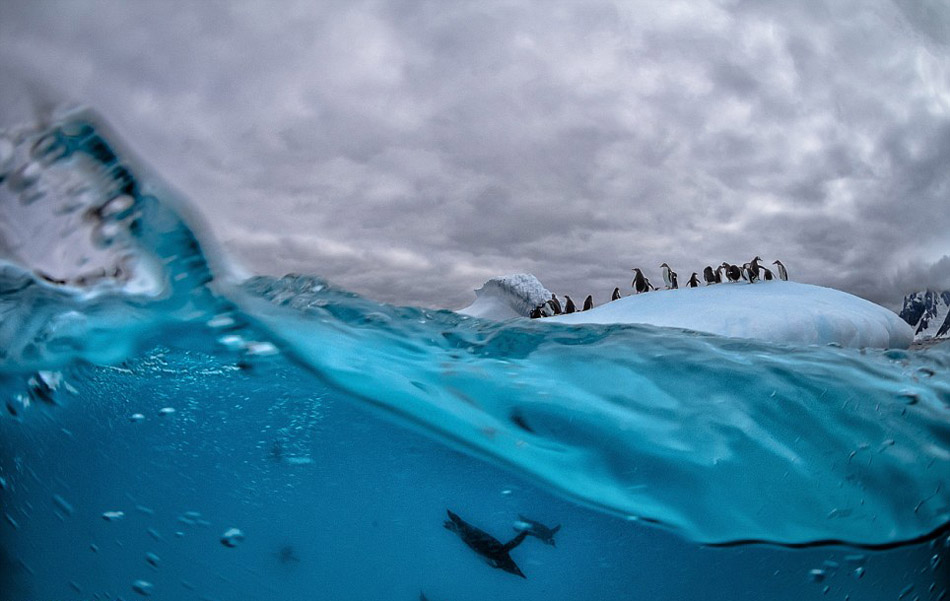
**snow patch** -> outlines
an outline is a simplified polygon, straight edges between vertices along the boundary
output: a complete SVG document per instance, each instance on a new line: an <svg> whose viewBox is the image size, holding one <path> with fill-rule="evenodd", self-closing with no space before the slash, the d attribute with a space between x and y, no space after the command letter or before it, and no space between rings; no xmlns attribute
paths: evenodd
<svg viewBox="0 0 950 601"><path fill-rule="evenodd" d="M480 288L475 290L476 298L475 302L457 312L469 316L497 320L503 320L518 317L528 317L533 309L551 298L551 292L547 290L535 276L530 274L515 274L490 279Z"/></svg>

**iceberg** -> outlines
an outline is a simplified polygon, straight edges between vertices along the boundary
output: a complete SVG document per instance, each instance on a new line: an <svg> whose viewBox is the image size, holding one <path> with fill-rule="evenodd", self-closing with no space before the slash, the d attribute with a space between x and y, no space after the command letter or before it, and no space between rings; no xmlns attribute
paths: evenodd
<svg viewBox="0 0 950 601"><path fill-rule="evenodd" d="M567 324L642 324L703 332L723 336L797 345L834 345L853 348L906 348L913 342L914 333L911 327L895 313L869 301L835 289L788 281L773 280L754 283L740 282L652 292L629 296L595 307L591 310L545 318L544 322ZM478 291L476 301L459 312L489 319L502 320L517 316L526 317L535 304L525 311L524 298L547 300L551 295L532 275L520 275L490 280ZM526 296L524 282L533 282L529 289L535 294Z"/></svg>

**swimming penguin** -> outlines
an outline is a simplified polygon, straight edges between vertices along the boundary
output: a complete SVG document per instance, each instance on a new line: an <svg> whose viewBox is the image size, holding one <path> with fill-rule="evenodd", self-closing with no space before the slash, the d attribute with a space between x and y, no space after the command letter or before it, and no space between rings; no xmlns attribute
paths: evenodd
<svg viewBox="0 0 950 601"><path fill-rule="evenodd" d="M688 287L690 287L694 288L699 286L699 281L696 272L693 272L692 275L687 283Z"/></svg>
<svg viewBox="0 0 950 601"><path fill-rule="evenodd" d="M707 286L709 285L718 283L717 278L718 271L715 275L711 266L706 266L703 271L704 280Z"/></svg>
<svg viewBox="0 0 950 601"><path fill-rule="evenodd" d="M555 315L563 314L563 310L559 300L557 298L556 294L552 293L551 299L550 301Z"/></svg>
<svg viewBox="0 0 950 601"><path fill-rule="evenodd" d="M465 544L479 555L492 567L526 578L510 556L510 551L522 543L529 533L526 531L522 531L507 543L502 543L487 533L467 523L451 511L447 510L449 520L444 522L444 527L459 536Z"/></svg>
<svg viewBox="0 0 950 601"><path fill-rule="evenodd" d="M537 538L544 543L551 546L556 546L554 536L559 530L561 526L548 527L541 523L519 514L519 520L515 525L516 531L523 532L527 532L528 534Z"/></svg>
<svg viewBox="0 0 950 601"><path fill-rule="evenodd" d="M777 265L778 275L781 280L787 281L788 277L786 268L782 262L778 260L772 262L775 265Z"/></svg>
<svg viewBox="0 0 950 601"><path fill-rule="evenodd" d="M611 301L615 301L620 299L621 295L619 287L615 287L611 297Z"/></svg>
<svg viewBox="0 0 950 601"><path fill-rule="evenodd" d="M667 263L663 262L660 266L662 269L662 273L664 281L665 287L668 289L677 289L676 278L676 274L672 270Z"/></svg>
<svg viewBox="0 0 950 601"><path fill-rule="evenodd" d="M634 268L631 270L637 272L631 284L637 294L649 291L652 287L647 279L643 275L639 268Z"/></svg>
<svg viewBox="0 0 950 601"><path fill-rule="evenodd" d="M576 312L576 308L575 304L569 295L565 295L566 301L564 312L566 314L570 314Z"/></svg>
<svg viewBox="0 0 950 601"><path fill-rule="evenodd" d="M583 311L587 311L593 308L593 302L592 295L588 295L585 299L583 306ZM619 293L619 288L618 291Z"/></svg>

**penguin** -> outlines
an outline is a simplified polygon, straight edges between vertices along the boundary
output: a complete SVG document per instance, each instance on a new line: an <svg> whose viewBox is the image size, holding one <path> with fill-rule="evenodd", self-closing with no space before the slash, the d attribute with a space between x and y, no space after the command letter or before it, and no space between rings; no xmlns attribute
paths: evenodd
<svg viewBox="0 0 950 601"><path fill-rule="evenodd" d="M660 266L662 268L662 272L665 286L668 289L677 289L676 280L676 274L672 270L667 263L663 262Z"/></svg>
<svg viewBox="0 0 950 601"><path fill-rule="evenodd" d="M528 534L537 538L542 542L551 546L556 546L554 536L559 531L561 524L553 527L548 527L541 523L519 514L519 520L515 525L515 530L521 532L527 532Z"/></svg>
<svg viewBox="0 0 950 601"><path fill-rule="evenodd" d="M704 280L707 286L709 285L718 283L718 277L717 279L718 271L715 275L711 266L706 266L703 271Z"/></svg>
<svg viewBox="0 0 950 601"><path fill-rule="evenodd" d="M697 277L697 273L693 271L692 275L687 283L688 287L694 288L699 286L699 281Z"/></svg>
<svg viewBox="0 0 950 601"><path fill-rule="evenodd" d="M652 287L647 279L643 275L639 268L634 268L631 270L637 272L631 284L637 294L649 291Z"/></svg>
<svg viewBox="0 0 950 601"><path fill-rule="evenodd" d="M744 263L741 270L741 277L746 280L750 283L754 283L757 278L756 277L752 270L751 263Z"/></svg>
<svg viewBox="0 0 950 601"><path fill-rule="evenodd" d="M587 311L593 308L593 302L592 295L589 294L585 299L582 311ZM619 293L619 288L618 291Z"/></svg>
<svg viewBox="0 0 950 601"><path fill-rule="evenodd" d="M444 522L444 527L459 536L465 544L483 558L490 566L524 578L526 577L510 556L510 551L522 543L529 533L528 531L522 531L507 543L502 543L487 533L467 523L451 511L447 510L449 520Z"/></svg>
<svg viewBox="0 0 950 601"><path fill-rule="evenodd" d="M550 301L555 315L563 314L563 310L559 300L557 298L556 294L552 293L551 299Z"/></svg>
<svg viewBox="0 0 950 601"><path fill-rule="evenodd" d="M671 289L678 289L678 277L676 273L671 271Z"/></svg>
<svg viewBox="0 0 950 601"><path fill-rule="evenodd" d="M762 271L764 276L763 280L770 281L774 279L774 277L772 271L767 268L763 266L760 267Z"/></svg>
<svg viewBox="0 0 950 601"><path fill-rule="evenodd" d="M772 262L775 265L777 265L778 275L779 278L784 281L787 281L788 277L786 268L782 262L778 260Z"/></svg>
<svg viewBox="0 0 950 601"><path fill-rule="evenodd" d="M566 314L570 314L576 312L576 308L575 304L569 295L565 295L566 301L564 312Z"/></svg>
<svg viewBox="0 0 950 601"><path fill-rule="evenodd" d="M761 279L760 270L766 269L758 263L763 259L756 255L750 263L751 270L756 280Z"/></svg>
<svg viewBox="0 0 950 601"><path fill-rule="evenodd" d="M620 299L621 297L620 289L619 287L615 287L611 297L611 301L615 301Z"/></svg>
<svg viewBox="0 0 950 601"><path fill-rule="evenodd" d="M543 310L544 304L543 304L536 307L530 312L529 316L531 319L535 319L539 318L544 317Z"/></svg>
<svg viewBox="0 0 950 601"><path fill-rule="evenodd" d="M741 272L738 266L723 262L720 269L723 269L726 276L729 282L737 282L741 277Z"/></svg>

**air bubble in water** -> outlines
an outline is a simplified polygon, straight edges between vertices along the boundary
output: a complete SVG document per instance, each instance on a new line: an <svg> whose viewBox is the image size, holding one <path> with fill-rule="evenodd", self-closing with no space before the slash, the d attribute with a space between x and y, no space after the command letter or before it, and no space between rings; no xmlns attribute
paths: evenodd
<svg viewBox="0 0 950 601"><path fill-rule="evenodd" d="M132 587L133 591L143 596L150 596L152 591L153 587L152 583L144 580L137 580L132 583Z"/></svg>
<svg viewBox="0 0 950 601"><path fill-rule="evenodd" d="M232 548L237 546L244 540L245 536L241 530L237 528L230 528L221 536L220 543L227 547Z"/></svg>

